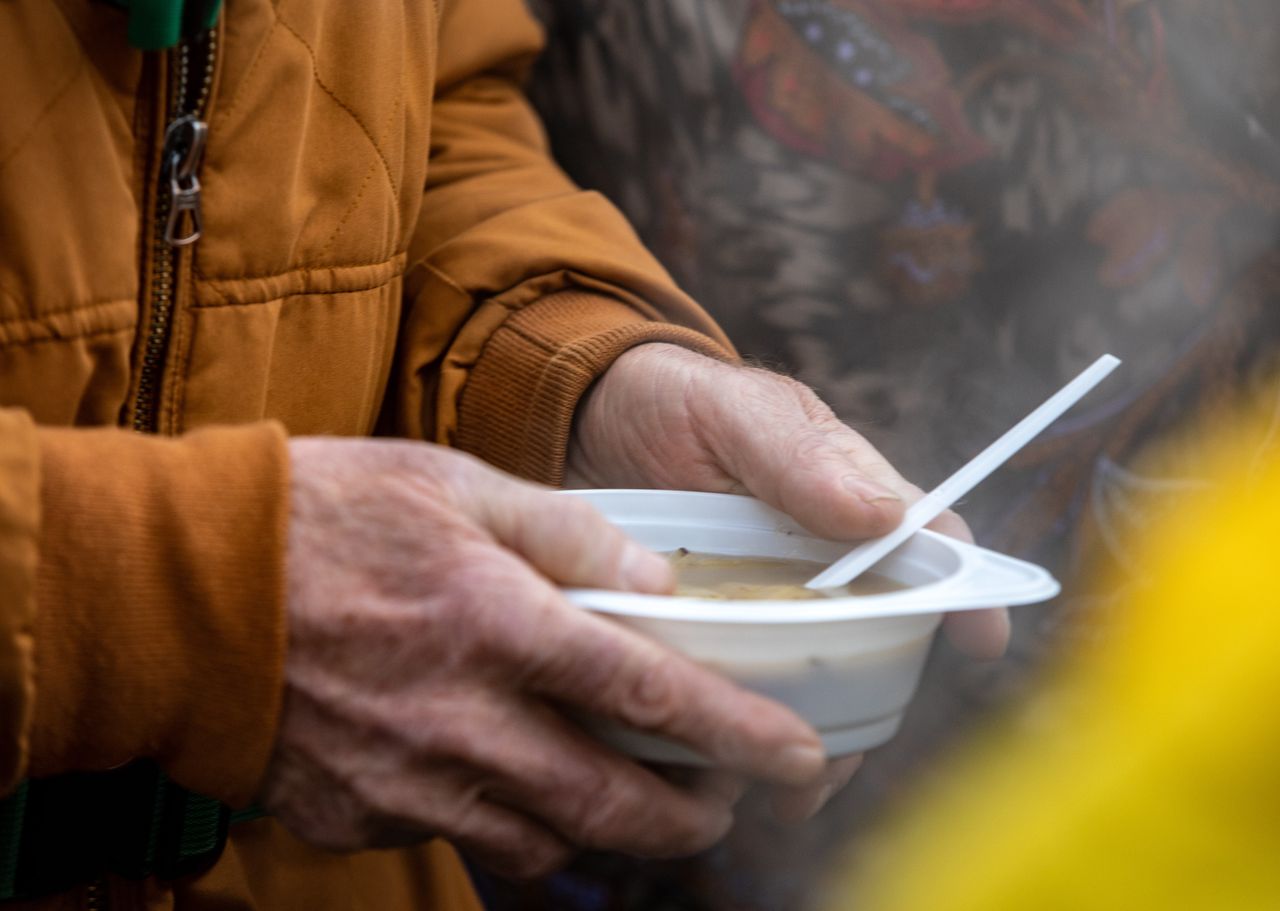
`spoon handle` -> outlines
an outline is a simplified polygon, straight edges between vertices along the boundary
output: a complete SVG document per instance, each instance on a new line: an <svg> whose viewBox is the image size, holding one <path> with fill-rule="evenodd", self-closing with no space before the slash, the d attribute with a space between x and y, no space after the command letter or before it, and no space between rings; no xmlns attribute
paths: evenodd
<svg viewBox="0 0 1280 911"><path fill-rule="evenodd" d="M1122 362L1117 358L1107 353L946 480L906 510L903 520L894 530L883 536L867 540L806 583L805 587L816 590L838 588L847 584L882 559L966 494L1056 420L1107 376Z"/></svg>

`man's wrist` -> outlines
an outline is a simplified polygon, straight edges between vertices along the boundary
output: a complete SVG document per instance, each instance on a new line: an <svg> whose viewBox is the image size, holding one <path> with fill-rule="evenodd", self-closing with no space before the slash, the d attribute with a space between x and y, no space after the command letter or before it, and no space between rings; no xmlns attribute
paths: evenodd
<svg viewBox="0 0 1280 911"><path fill-rule="evenodd" d="M575 414L586 391L627 351L647 343L665 342L718 357L731 356L710 337L685 327L650 320L617 299L596 292L561 291L513 313L492 336L463 393L457 445L508 472L551 485L562 484Z"/></svg>

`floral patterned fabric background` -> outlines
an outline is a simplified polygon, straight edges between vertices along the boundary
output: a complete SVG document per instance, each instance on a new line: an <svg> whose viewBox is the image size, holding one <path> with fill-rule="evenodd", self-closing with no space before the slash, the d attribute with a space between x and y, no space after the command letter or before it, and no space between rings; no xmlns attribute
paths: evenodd
<svg viewBox="0 0 1280 911"><path fill-rule="evenodd" d="M1150 505L1200 483L1191 465L1135 463L1152 441L1196 434L1195 416L1216 412L1243 390L1274 409L1280 320L1280 41L1280 5L1271 0L532 0L549 29L550 47L533 86L559 158L576 179L613 197L680 281L718 318L743 352L806 380L919 485L934 485L1101 353L1111 350L1126 364L1100 391L974 494L961 509L983 544L1048 565L1067 586L1057 603L1016 611L1014 645L1005 661L980 666L937 648L901 735L871 757L849 790L811 824L793 831L773 825L760 801L748 802L728 843L705 857L679 864L638 864L597 856L547 883L523 889L489 883L495 908L749 910L802 908L831 848L858 839L955 737L1026 689L1045 662L1095 635L1124 593L1077 586L1081 565L1124 570L1123 535L1144 522Z"/></svg>

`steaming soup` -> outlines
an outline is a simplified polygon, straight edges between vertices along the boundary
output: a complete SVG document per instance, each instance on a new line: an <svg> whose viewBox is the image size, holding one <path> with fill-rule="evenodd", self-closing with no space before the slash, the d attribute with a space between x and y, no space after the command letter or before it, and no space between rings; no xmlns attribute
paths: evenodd
<svg viewBox="0 0 1280 911"><path fill-rule="evenodd" d="M682 548L668 555L677 575L677 595L718 600L806 600L826 597L823 593L804 588L804 583L824 569L824 564L809 560L727 556L691 552ZM875 573L866 573L838 591L843 595L872 595L902 590L908 586Z"/></svg>

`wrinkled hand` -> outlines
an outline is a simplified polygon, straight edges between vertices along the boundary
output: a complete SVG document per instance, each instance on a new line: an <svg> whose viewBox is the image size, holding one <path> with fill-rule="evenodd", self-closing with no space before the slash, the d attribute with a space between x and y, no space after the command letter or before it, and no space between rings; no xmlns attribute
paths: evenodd
<svg viewBox="0 0 1280 911"><path fill-rule="evenodd" d="M287 556L289 642L283 715L262 791L262 803L294 833L313 844L339 851L393 845L442 834L498 872L533 876L560 866L576 846L660 857L693 852L716 842L730 824L734 790L707 779L696 785L671 782L592 739L562 716L561 706L586 711L685 742L734 773L798 786L822 776L822 751L816 733L782 706L742 690L663 647L566 603L554 583L665 593L674 585L667 562L626 539L586 504L511 479L462 454L425 444L302 438L291 442L292 512Z"/></svg>
<svg viewBox="0 0 1280 911"><path fill-rule="evenodd" d="M650 487L750 494L787 513L815 534L838 540L854 540L886 533L901 521L906 505L922 496L921 490L904 479L866 440L846 425L805 385L768 371L725 364L672 345L646 344L625 353L596 384L580 406L571 443L568 480L571 485L595 487ZM1004 608L951 614L944 619L944 629L953 644L975 658L994 658L1003 653L1009 638L1008 616ZM787 793L775 802L782 816L797 817L821 804L810 789ZM971 542L972 536L961 518L949 512L930 525L937 530ZM825 787L829 793L851 775L857 761L846 761L830 769Z"/></svg>

